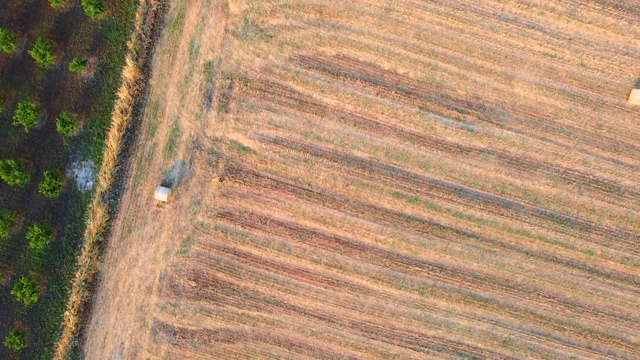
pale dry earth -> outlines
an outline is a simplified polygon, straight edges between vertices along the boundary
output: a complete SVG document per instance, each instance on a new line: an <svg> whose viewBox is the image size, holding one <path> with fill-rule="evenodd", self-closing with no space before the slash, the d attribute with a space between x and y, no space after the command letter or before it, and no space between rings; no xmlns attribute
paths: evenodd
<svg viewBox="0 0 640 360"><path fill-rule="evenodd" d="M108 243L84 351L87 359L512 359L635 359L640 352L640 113L624 101L640 77L640 12L637 1L353 1L285 0L259 1L173 0L155 54L149 96L120 211ZM175 189L169 204L157 204L151 199L155 186L169 182Z"/></svg>

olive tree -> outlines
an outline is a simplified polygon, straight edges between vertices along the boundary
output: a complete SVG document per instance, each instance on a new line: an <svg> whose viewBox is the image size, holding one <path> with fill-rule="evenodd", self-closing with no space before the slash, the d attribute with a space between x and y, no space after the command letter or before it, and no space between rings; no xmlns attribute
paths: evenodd
<svg viewBox="0 0 640 360"><path fill-rule="evenodd" d="M0 50L4 51L4 52L9 54L13 53L16 49L18 41L17 35L9 30L4 28L0 28Z"/></svg>
<svg viewBox="0 0 640 360"><path fill-rule="evenodd" d="M81 0L81 3L86 15L93 19L100 19L106 14L107 10L105 3L101 0Z"/></svg>
<svg viewBox="0 0 640 360"><path fill-rule="evenodd" d="M53 52L53 44L49 41L39 37L34 44L31 50L28 51L37 64L45 68L49 67L55 63L55 55Z"/></svg>
<svg viewBox="0 0 640 360"><path fill-rule="evenodd" d="M75 58L69 63L69 67L68 67L70 71L86 71L88 68L88 61L85 59Z"/></svg>
<svg viewBox="0 0 640 360"><path fill-rule="evenodd" d="M11 159L7 159L3 160L0 160L0 176L8 185L13 186L24 187L30 179L30 176L24 172L24 165L22 162Z"/></svg>
<svg viewBox="0 0 640 360"><path fill-rule="evenodd" d="M39 185L39 190L41 194L48 198L57 198L60 194L64 184L62 176L59 171L48 170L44 172L44 179Z"/></svg>
<svg viewBox="0 0 640 360"><path fill-rule="evenodd" d="M52 8L60 8L64 6L66 2L66 0L49 0L49 3Z"/></svg>
<svg viewBox="0 0 640 360"><path fill-rule="evenodd" d="M13 287L10 293L16 298L16 300L28 306L38 301L40 289L39 285L34 279L26 277L22 277Z"/></svg>
<svg viewBox="0 0 640 360"><path fill-rule="evenodd" d="M50 242L54 239L54 235L53 230L49 226L41 224L35 223L28 230L26 235L26 239L28 240L30 248L36 250L42 250L48 246Z"/></svg>
<svg viewBox="0 0 640 360"><path fill-rule="evenodd" d="M5 339L4 344L7 348L17 351L24 349L27 345L27 341L26 334L16 329L12 329L9 333Z"/></svg>
<svg viewBox="0 0 640 360"><path fill-rule="evenodd" d="M3 240L9 238L11 229L15 227L18 218L16 214L12 212L4 210L0 210L0 240Z"/></svg>
<svg viewBox="0 0 640 360"><path fill-rule="evenodd" d="M57 131L65 137L68 137L74 134L78 129L78 120L76 116L67 111L63 111L56 120L56 127Z"/></svg>
<svg viewBox="0 0 640 360"><path fill-rule="evenodd" d="M40 111L38 107L34 102L29 99L24 100L19 103L13 116L13 125L17 126L20 125L24 127L25 133L28 133L30 129L37 125L39 121Z"/></svg>

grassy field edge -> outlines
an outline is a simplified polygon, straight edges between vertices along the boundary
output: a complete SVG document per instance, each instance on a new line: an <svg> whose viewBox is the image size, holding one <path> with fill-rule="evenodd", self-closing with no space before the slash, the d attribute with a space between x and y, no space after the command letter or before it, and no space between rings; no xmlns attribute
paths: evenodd
<svg viewBox="0 0 640 360"><path fill-rule="evenodd" d="M134 117L136 102L143 91L145 79L143 70L147 62L152 45L150 39L158 19L162 2L158 0L140 0L136 12L133 31L127 45L127 52L121 78L122 82L117 92L117 98L113 108L111 125L105 140L105 147L97 183L87 218L82 250L77 262L78 266L72 284L71 291L62 322L62 333L56 345L55 359L66 359L78 341L79 332L86 306L93 293L90 285L95 277L100 250L101 238L106 230L109 219L109 209L108 194L114 182L118 160L122 147L122 141Z"/></svg>

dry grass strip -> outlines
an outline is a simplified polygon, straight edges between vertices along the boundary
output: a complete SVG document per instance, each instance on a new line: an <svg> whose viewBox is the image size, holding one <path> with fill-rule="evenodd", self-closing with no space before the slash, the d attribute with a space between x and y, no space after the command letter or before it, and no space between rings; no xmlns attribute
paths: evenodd
<svg viewBox="0 0 640 360"><path fill-rule="evenodd" d="M61 360L67 358L72 348L82 322L83 307L92 295L90 284L95 276L99 257L99 238L104 231L109 218L108 206L103 200L104 195L110 188L113 182L122 140L124 134L133 117L135 103L143 84L143 74L142 70L148 57L151 43L150 37L161 2L157 0L140 0L137 8L134 28L127 46L127 53L122 73L122 83L118 91L112 114L112 123L106 138L106 144L97 184L87 220L82 251L78 260L78 268L72 283L71 293L66 308L63 320L63 330L56 347L55 359Z"/></svg>

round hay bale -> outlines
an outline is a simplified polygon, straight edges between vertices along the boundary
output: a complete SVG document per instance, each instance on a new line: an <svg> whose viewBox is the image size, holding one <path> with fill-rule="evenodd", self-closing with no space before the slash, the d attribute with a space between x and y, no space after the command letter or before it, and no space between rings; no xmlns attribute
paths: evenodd
<svg viewBox="0 0 640 360"><path fill-rule="evenodd" d="M154 198L159 201L166 202L168 201L168 198L171 192L171 189L166 187L161 186L157 186L155 191Z"/></svg>
<svg viewBox="0 0 640 360"><path fill-rule="evenodd" d="M634 105L640 105L640 89L633 89L630 94L628 101L629 104Z"/></svg>

